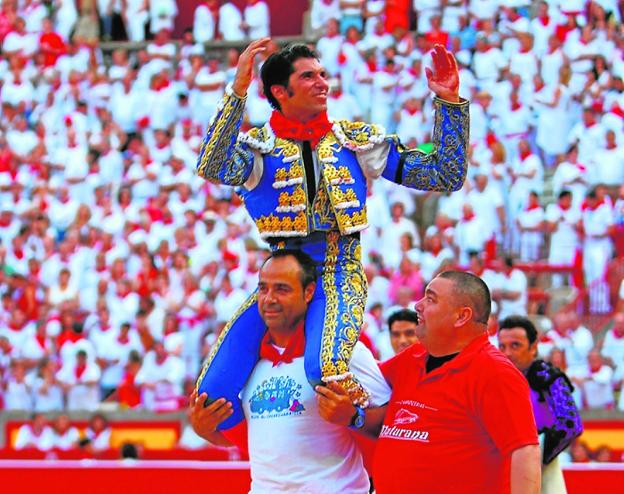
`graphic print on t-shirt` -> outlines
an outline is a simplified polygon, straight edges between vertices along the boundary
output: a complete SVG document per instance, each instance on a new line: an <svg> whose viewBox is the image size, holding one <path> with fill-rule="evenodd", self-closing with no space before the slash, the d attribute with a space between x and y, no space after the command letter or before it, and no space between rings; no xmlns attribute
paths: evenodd
<svg viewBox="0 0 624 494"><path fill-rule="evenodd" d="M305 409L304 405L300 402L302 385L297 383L294 379L286 376L275 376L263 381L254 391L249 401L250 407L250 419L259 419L272 418L290 415L300 415Z"/></svg>

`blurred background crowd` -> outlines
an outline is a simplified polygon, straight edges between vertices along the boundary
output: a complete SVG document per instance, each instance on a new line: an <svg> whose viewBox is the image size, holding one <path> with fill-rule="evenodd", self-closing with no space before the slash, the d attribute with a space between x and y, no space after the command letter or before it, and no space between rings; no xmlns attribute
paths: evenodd
<svg viewBox="0 0 624 494"><path fill-rule="evenodd" d="M194 175L197 153L207 125L235 71L238 55L248 40L270 35L271 1L195 1L193 21L176 40L172 35L183 2L164 0L2 0L0 14L0 409L37 412L34 435L54 436L42 414L115 408L169 411L183 408L203 360L221 329L253 289L267 249L232 189L211 184ZM497 319L515 313L532 315L539 324L541 355L564 369L575 383L577 403L585 409L624 410L624 283L624 27L624 2L613 0L404 0L311 0L299 38L314 44L330 77L329 117L363 120L381 124L408 146L431 150L432 102L424 72L433 43L442 43L454 52L460 68L461 95L471 101L470 167L465 188L450 195L410 191L377 181L368 200L369 229L362 234L363 260L370 288L364 339L381 360L394 355L386 323L389 315L421 298L426 283L441 270L456 266L480 274L489 285L495 302L491 328L495 336ZM272 111L256 78L248 94L244 128L264 124ZM64 418L54 428L71 444L89 439L83 433L66 438Z"/></svg>

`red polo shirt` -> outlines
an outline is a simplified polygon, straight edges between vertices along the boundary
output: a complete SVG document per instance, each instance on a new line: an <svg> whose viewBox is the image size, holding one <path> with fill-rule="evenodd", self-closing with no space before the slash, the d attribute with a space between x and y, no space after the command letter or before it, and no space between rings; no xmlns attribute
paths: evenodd
<svg viewBox="0 0 624 494"><path fill-rule="evenodd" d="M459 355L428 374L425 370L427 352L419 345L412 346L381 365L382 373L393 389L392 395L377 445L374 466L374 481L378 494L417 492L448 494L476 493L483 494L504 494L510 492L510 454L519 447L539 443L526 379L501 352L489 343L487 336L483 335L471 342Z"/></svg>

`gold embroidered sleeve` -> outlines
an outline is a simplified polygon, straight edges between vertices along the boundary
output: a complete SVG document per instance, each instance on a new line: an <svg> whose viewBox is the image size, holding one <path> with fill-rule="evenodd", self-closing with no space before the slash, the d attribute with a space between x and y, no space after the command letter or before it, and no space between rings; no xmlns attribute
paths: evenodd
<svg viewBox="0 0 624 494"><path fill-rule="evenodd" d="M201 146L197 163L197 174L213 182L228 185L239 186L244 184L252 172L254 161L253 153L247 144L238 142L238 137L242 121L245 103L245 98L239 98L228 88L214 118L212 119Z"/></svg>
<svg viewBox="0 0 624 494"><path fill-rule="evenodd" d="M469 143L469 109L468 102L451 103L435 98L436 113L432 139L433 143L433 150L428 153L415 149L406 149L395 136L390 139L390 148L387 165L383 173L384 177L407 187L420 190L443 191L456 191L462 188L467 172L467 155Z"/></svg>

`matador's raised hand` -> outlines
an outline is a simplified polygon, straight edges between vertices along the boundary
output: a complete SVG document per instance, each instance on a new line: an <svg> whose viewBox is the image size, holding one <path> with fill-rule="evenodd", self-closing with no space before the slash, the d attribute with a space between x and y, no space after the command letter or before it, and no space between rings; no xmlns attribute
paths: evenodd
<svg viewBox="0 0 624 494"><path fill-rule="evenodd" d="M432 52L432 58L433 64L432 69L428 68L425 69L429 87L438 97L447 101L456 103L460 101L459 96L459 73L456 61L452 53L446 50L444 46L436 44Z"/></svg>
<svg viewBox="0 0 624 494"><path fill-rule="evenodd" d="M246 94L252 79L253 73L253 65L255 56L267 50L271 42L271 38L266 37L251 42L241 54L238 61L236 74L232 87L233 91L237 96L244 97Z"/></svg>

